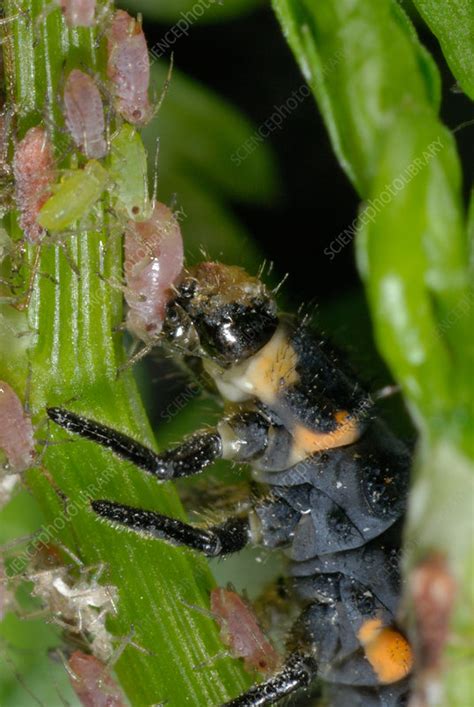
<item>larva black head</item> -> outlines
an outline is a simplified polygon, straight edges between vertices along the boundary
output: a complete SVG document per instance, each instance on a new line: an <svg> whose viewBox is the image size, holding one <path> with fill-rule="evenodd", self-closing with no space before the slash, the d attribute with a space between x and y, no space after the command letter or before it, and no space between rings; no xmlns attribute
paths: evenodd
<svg viewBox="0 0 474 707"><path fill-rule="evenodd" d="M178 288L178 295L168 306L164 329L169 339L186 350L217 359L222 365L229 365L245 359L260 350L271 338L278 324L276 303L266 288L258 279L247 274L242 268L210 262L204 262L190 269Z"/></svg>

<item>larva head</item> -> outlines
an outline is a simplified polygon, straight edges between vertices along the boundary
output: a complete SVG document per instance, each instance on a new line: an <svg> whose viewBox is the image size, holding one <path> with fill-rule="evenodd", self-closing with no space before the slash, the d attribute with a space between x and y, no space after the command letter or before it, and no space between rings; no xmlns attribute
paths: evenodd
<svg viewBox="0 0 474 707"><path fill-rule="evenodd" d="M192 353L217 360L221 365L228 366L244 360L258 351L269 341L278 324L276 303L270 293L258 279L247 274L242 268L213 262L204 262L190 269L178 287L177 297L168 305L165 329L170 341Z"/></svg>

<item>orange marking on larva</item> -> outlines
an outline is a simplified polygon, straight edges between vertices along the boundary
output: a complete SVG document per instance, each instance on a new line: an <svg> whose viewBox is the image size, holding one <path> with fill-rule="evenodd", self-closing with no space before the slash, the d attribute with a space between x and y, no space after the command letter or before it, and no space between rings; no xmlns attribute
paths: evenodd
<svg viewBox="0 0 474 707"><path fill-rule="evenodd" d="M350 418L347 412L343 411L336 413L335 418L338 424L337 428L333 431L321 433L307 428L303 426L298 426L293 430L294 446L294 457L303 458L320 451L337 447L349 445L356 441L360 435L360 429L355 418Z"/></svg>
<svg viewBox="0 0 474 707"><path fill-rule="evenodd" d="M399 681L408 675L413 665L413 655L411 647L407 640L395 629L391 627L384 627L380 619L369 619L359 628L358 638L364 649L366 657L382 684L388 684Z"/></svg>
<svg viewBox="0 0 474 707"><path fill-rule="evenodd" d="M298 360L298 355L288 340L284 332L278 332L265 346L250 366L246 377L252 387L254 392L263 402L271 403L276 400L280 391L298 382L299 376L296 367Z"/></svg>

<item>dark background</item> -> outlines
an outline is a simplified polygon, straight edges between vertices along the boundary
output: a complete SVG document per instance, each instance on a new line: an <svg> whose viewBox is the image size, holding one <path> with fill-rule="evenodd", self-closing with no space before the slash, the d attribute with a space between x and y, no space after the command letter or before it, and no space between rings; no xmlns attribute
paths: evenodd
<svg viewBox="0 0 474 707"><path fill-rule="evenodd" d="M331 262L323 253L324 248L354 220L359 200L335 157L314 100L310 95L284 121L282 127L271 134L269 140L276 154L280 170L281 190L277 203L270 208L251 208L234 205L238 215L275 264L280 273L290 272L288 286L293 302L315 298L320 301L347 293L360 286L354 263L353 248L348 246ZM292 92L303 84L302 75L285 41L273 12L267 7L240 19L217 25L192 25L188 36L179 39L174 47L176 66L211 88L235 105L258 126L269 117L277 106L284 104ZM464 121L474 118L472 104L463 94L453 92L454 79L445 63L436 40L422 24L417 23L421 40L433 55L442 73L444 90L442 118L452 130ZM461 129L456 135L464 164L467 185L471 184L474 172L474 126ZM150 45L162 38L170 26L145 23L145 31Z"/></svg>

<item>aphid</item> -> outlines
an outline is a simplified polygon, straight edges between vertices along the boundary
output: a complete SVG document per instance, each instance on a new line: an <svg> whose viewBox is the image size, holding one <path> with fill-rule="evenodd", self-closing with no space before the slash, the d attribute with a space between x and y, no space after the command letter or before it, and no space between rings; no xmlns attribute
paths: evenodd
<svg viewBox="0 0 474 707"><path fill-rule="evenodd" d="M96 0L60 0L59 3L66 22L69 27L93 27L95 19Z"/></svg>
<svg viewBox="0 0 474 707"><path fill-rule="evenodd" d="M148 342L160 333L165 317L166 308L172 287L181 274L183 266L183 244L179 225L171 210L162 203L157 202L150 218L141 222L129 221L126 226L124 243L125 257L124 269L126 283L125 298L128 305L127 328L141 340Z"/></svg>
<svg viewBox="0 0 474 707"><path fill-rule="evenodd" d="M422 707L431 703L441 704L443 700L441 681L444 649L449 638L451 617L455 604L458 586L446 559L442 554L432 553L412 570L409 582L416 624L417 671L415 684L409 707Z"/></svg>
<svg viewBox="0 0 474 707"><path fill-rule="evenodd" d="M212 611L221 629L220 633L222 642L230 648L235 658L243 658L245 667L249 671L257 671L265 674L272 673L278 666L280 662L279 657L273 646L263 633L253 610L236 592L230 589L216 588L211 591L210 602Z"/></svg>
<svg viewBox="0 0 474 707"><path fill-rule="evenodd" d="M107 69L107 75L111 82L112 92L115 96L117 109L123 118L134 125L144 125L150 120L153 114L153 109L149 101L148 94L150 75L150 68L148 50L141 23L133 18L123 10L117 10L114 14L107 32L108 58Z"/></svg>
<svg viewBox="0 0 474 707"><path fill-rule="evenodd" d="M98 88L92 77L78 69L74 69L68 75L64 89L64 112L67 128L76 146L89 158L101 158L106 154L105 125L102 99Z"/></svg>
<svg viewBox="0 0 474 707"><path fill-rule="evenodd" d="M279 312L272 292L240 268L205 262L189 269L168 298L162 336L170 348L199 358L228 406L215 428L198 432L177 447L158 454L121 433L60 408L48 409L49 417L65 429L104 446L162 481L198 474L220 457L251 465L255 480L271 490L263 499L251 498L246 510L238 509L226 521L202 528L157 513L106 500L93 500L91 509L102 518L144 534L216 557L239 551L249 543L286 550L295 597L306 606L288 637L291 650L279 672L228 704L249 707L269 704L323 679L332 707L396 707L406 698L413 651L397 624L400 583L399 563L402 525L406 502L410 453L377 416L372 398L325 338L314 334L304 322Z"/></svg>
<svg viewBox="0 0 474 707"><path fill-rule="evenodd" d="M36 220L40 226L53 233L64 230L87 215L96 202L101 196L106 186L108 179L108 173L97 160L90 160L83 169L75 170L63 179L56 188L54 193L42 207Z"/></svg>
<svg viewBox="0 0 474 707"><path fill-rule="evenodd" d="M116 208L125 210L129 218L136 221L142 221L151 217L151 205L149 197L147 175L147 157L141 136L131 125L124 124L116 135L112 136L109 163L109 171L111 179L114 185L113 192L116 199Z"/></svg>
<svg viewBox="0 0 474 707"><path fill-rule="evenodd" d="M33 465L35 456L35 443L31 419L25 412L22 404L15 392L6 382L0 380L0 449L6 456L5 474L0 476L0 508L9 501L12 493L20 478L20 474Z"/></svg>
<svg viewBox="0 0 474 707"><path fill-rule="evenodd" d="M61 566L39 571L28 575L27 579L34 582L34 586L31 592L32 596L39 598L47 610L52 613L55 623L61 626L69 633L76 634L83 637L87 640L92 654L102 661L107 662L113 654L112 637L105 626L106 618L109 613L116 613L117 589L111 585L102 585L98 583L98 575L89 579L83 576L76 580L69 575L68 568Z"/></svg>
<svg viewBox="0 0 474 707"><path fill-rule="evenodd" d="M125 707L125 703L120 689L110 674L108 667L94 656L80 651L75 651L68 660L68 670L71 684L81 704L85 707Z"/></svg>
<svg viewBox="0 0 474 707"><path fill-rule="evenodd" d="M52 186L56 176L53 151L47 132L42 127L32 127L15 148L13 162L13 170L15 182L15 194L16 204L20 214L19 222L28 241L32 243L37 243L45 231L37 220L39 211L52 194Z"/></svg>

